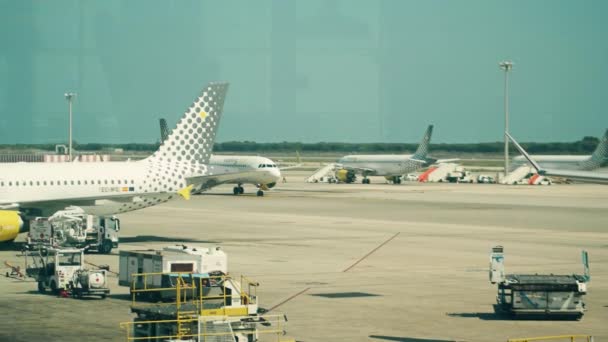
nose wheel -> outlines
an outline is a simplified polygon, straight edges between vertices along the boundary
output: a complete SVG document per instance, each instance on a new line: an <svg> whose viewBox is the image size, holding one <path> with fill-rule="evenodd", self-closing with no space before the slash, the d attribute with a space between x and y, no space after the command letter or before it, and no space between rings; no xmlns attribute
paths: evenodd
<svg viewBox="0 0 608 342"><path fill-rule="evenodd" d="M262 190L258 190L256 194L258 197L262 197L264 196L264 192Z"/></svg>

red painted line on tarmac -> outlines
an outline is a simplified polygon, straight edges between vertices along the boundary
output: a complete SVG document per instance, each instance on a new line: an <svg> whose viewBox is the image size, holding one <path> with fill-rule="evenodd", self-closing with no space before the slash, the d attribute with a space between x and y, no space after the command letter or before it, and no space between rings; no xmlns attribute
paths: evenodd
<svg viewBox="0 0 608 342"><path fill-rule="evenodd" d="M395 234L387 240L382 243L364 256L358 260L353 264L341 272L343 272L343 273L347 272L372 254L385 245L395 238L401 233L399 232Z"/></svg>

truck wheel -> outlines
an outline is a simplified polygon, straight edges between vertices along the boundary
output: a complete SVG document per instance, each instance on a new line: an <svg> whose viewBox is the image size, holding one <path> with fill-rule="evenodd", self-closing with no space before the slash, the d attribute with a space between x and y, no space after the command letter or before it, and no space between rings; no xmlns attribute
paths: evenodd
<svg viewBox="0 0 608 342"><path fill-rule="evenodd" d="M55 281L53 281L55 280L51 281L50 285L51 293L55 294L55 295L59 294L59 290Z"/></svg>
<svg viewBox="0 0 608 342"><path fill-rule="evenodd" d="M112 241L107 239L102 242L102 243L99 250L101 254L110 254L112 250L113 246L112 245Z"/></svg>
<svg viewBox="0 0 608 342"><path fill-rule="evenodd" d="M38 281L38 290L40 293L44 293L46 289L43 282L42 281Z"/></svg>

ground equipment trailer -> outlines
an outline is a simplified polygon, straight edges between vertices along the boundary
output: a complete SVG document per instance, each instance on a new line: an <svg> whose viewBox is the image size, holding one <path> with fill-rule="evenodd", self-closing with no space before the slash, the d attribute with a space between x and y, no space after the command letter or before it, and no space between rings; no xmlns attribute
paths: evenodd
<svg viewBox="0 0 608 342"><path fill-rule="evenodd" d="M117 248L119 240L118 236L120 228L120 221L114 216L101 216L87 215L77 208L68 209L59 211L50 217L38 217L30 221L30 229L27 240L28 249L34 250L41 246L86 248L89 251L95 251L105 254L109 254L113 248Z"/></svg>
<svg viewBox="0 0 608 342"><path fill-rule="evenodd" d="M182 284L192 280L193 273L168 274L176 278L172 303L138 303L137 292L164 291L168 289L150 289L144 288L134 289L131 311L137 315L132 321L120 324L127 331L127 340L141 340L159 342L174 341L221 342L225 341L240 342L269 341L292 342L296 340L284 338L286 316L279 314L271 315L259 313L257 290L258 284L241 275L240 281L228 275L200 277L188 288L188 294L184 296ZM157 276L157 273L135 275L145 278ZM132 280L137 281L136 276ZM134 283L133 288L138 287Z"/></svg>
<svg viewBox="0 0 608 342"><path fill-rule="evenodd" d="M30 277L35 278L38 284L38 291L42 293L50 289L53 294L70 293L75 297L80 298L84 296L98 296L105 298L110 292L107 282L107 270L103 269L89 270L84 267L84 250L73 248L58 249L52 248L43 248L33 251L28 251L25 256L26 264L26 274Z"/></svg>
<svg viewBox="0 0 608 342"><path fill-rule="evenodd" d="M218 275L227 273L227 254L219 247L212 248L196 247L189 247L184 245L168 246L160 250L120 251L119 256L119 285L130 287L132 294L135 290L143 288L151 289L174 288L179 274L186 273L193 274L180 280L189 283L197 282L202 275ZM138 296L155 300L168 300L173 298L175 291L138 291ZM145 274L149 274L145 276L134 276L134 274Z"/></svg>
<svg viewBox="0 0 608 342"><path fill-rule="evenodd" d="M502 246L495 246L492 250L490 261L490 282L498 285L497 301L494 307L496 314L505 314L516 317L535 318L555 318L580 319L584 315L585 305L583 298L587 291L587 285L590 279L587 252L583 251L582 256L585 271L584 275L524 274L504 274L504 255Z"/></svg>

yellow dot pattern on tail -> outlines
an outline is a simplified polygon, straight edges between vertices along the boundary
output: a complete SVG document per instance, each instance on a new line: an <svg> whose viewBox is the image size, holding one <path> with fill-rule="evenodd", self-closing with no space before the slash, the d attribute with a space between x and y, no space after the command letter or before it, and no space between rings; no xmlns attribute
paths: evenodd
<svg viewBox="0 0 608 342"><path fill-rule="evenodd" d="M159 149L152 157L160 162L169 163L202 164L207 164L211 154L215 137L224 103L225 98L228 87L228 83L211 83L197 96L191 106L186 110L181 119L162 144Z"/></svg>

